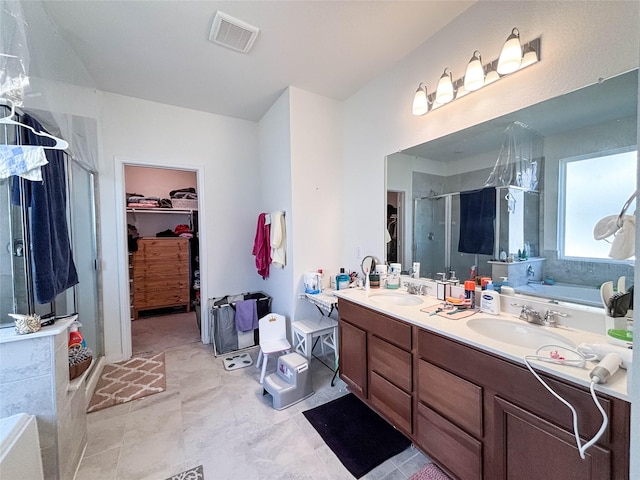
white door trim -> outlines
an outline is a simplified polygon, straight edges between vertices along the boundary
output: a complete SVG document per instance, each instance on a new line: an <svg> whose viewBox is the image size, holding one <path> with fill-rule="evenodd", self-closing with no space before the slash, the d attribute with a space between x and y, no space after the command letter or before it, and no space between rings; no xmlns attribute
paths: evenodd
<svg viewBox="0 0 640 480"><path fill-rule="evenodd" d="M138 166L191 171L196 172L197 178L198 206L198 225L200 278L201 306L201 317L207 317L207 276L206 272L207 260L206 242L207 234L206 228L205 195L204 181L205 175L205 167L201 165L167 164L156 163L138 159L132 159L115 156L114 161L115 199L125 199L125 176L124 172L125 166ZM120 326L122 349L122 353L125 360L132 357L131 320L129 304L128 251L125 207L120 204L121 208L116 207L116 230L118 261L118 277L120 305ZM205 342L205 327L209 322L201 322L201 340Z"/></svg>

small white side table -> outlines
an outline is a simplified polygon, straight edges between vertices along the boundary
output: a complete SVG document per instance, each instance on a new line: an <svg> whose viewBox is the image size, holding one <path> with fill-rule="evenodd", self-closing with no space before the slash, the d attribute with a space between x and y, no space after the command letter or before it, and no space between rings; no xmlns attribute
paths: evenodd
<svg viewBox="0 0 640 480"><path fill-rule="evenodd" d="M338 334L337 336L338 325L337 321L327 316L323 316L318 319L305 319L293 322L292 327L294 339L294 347L296 352L311 360L314 346L314 339L319 339L321 348L322 355L326 354L325 347L329 347L334 352L336 360L338 357Z"/></svg>

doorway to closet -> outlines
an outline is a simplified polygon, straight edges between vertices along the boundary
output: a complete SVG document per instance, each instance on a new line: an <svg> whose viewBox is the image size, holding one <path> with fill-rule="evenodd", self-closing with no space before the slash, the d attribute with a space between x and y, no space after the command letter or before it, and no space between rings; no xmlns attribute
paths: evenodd
<svg viewBox="0 0 640 480"><path fill-rule="evenodd" d="M131 344L133 356L145 355L162 352L166 349L200 341L201 337L200 328L200 283L198 198L197 193L198 171L135 165L124 165L125 202L127 230L127 250L129 270L129 307L131 323Z"/></svg>

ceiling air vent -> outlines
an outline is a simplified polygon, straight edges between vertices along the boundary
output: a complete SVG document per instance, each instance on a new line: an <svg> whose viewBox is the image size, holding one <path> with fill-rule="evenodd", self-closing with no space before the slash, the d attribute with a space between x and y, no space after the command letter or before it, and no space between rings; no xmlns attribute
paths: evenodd
<svg viewBox="0 0 640 480"><path fill-rule="evenodd" d="M247 53L251 48L258 34L259 29L240 20L218 11L215 15L209 37L210 41L243 53Z"/></svg>

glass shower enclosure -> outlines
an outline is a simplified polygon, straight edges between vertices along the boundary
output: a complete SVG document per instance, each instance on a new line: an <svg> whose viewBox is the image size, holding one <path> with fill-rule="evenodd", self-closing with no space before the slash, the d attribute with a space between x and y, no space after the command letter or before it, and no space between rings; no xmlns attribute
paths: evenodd
<svg viewBox="0 0 640 480"><path fill-rule="evenodd" d="M421 262L421 276L433 279L441 278L437 275L444 273L449 277L453 271L458 279L465 279L469 277L471 266L476 265L476 274L482 276L491 276L491 267L487 262L498 257L501 248L512 254L526 242L531 245L532 251L539 252L539 194L535 191L527 191L519 187L505 186L496 188L496 214L494 255L477 255L458 252L460 213L460 193L448 193L414 199L413 242L414 249L413 254L414 261Z"/></svg>
<svg viewBox="0 0 640 480"><path fill-rule="evenodd" d="M82 325L81 331L95 359L104 354L103 327L100 312L98 289L98 263L95 197L95 173L66 155L67 193L67 217L74 260L79 278L78 284L59 294L52 303L40 304L35 301L31 276L32 268L30 250L29 208L26 201L16 202L15 198L22 198L22 179L11 177L0 180L0 327L13 327L13 320L7 313L32 313L61 316L77 312Z"/></svg>

